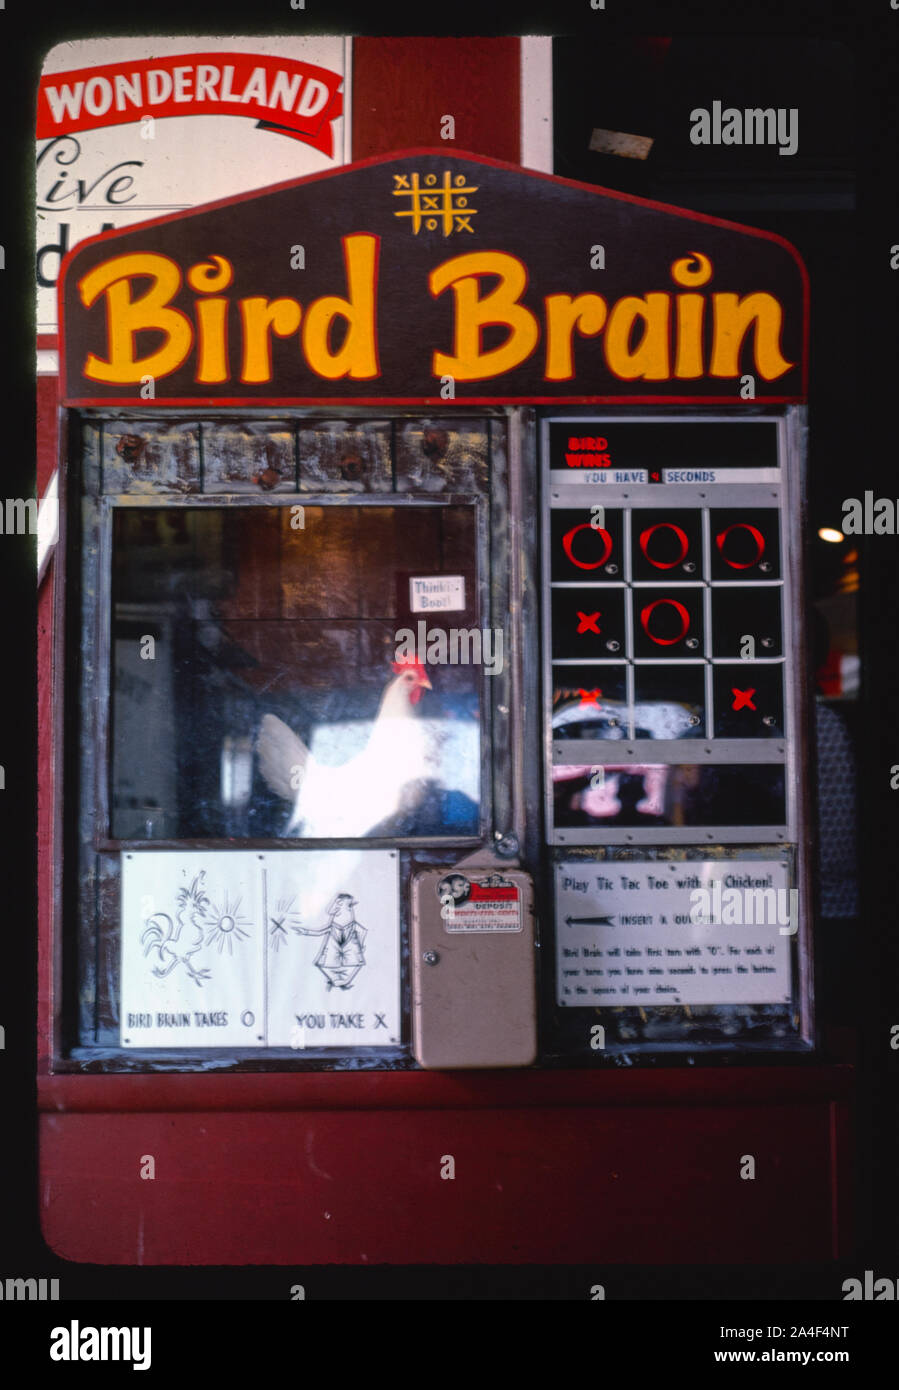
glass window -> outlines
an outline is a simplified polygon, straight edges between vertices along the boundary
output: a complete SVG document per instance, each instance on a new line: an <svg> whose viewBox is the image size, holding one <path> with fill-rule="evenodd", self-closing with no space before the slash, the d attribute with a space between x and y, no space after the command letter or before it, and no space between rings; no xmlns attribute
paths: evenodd
<svg viewBox="0 0 899 1390"><path fill-rule="evenodd" d="M479 621L475 507L468 505L284 505L258 506L126 506L114 508L112 549L110 830L116 840L468 837L480 832L482 667L471 664L423 664L419 659L436 631L476 627ZM452 611L428 612L428 584L445 575L453 579L433 590L451 594Z"/></svg>

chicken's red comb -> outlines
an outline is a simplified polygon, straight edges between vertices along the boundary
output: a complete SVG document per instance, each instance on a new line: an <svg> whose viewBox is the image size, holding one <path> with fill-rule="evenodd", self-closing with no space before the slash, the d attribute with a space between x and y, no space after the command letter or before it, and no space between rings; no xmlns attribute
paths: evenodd
<svg viewBox="0 0 899 1390"><path fill-rule="evenodd" d="M409 655L398 660L391 661L392 670L398 674L408 669L413 670L420 680L427 679L427 672L425 666L415 657Z"/></svg>

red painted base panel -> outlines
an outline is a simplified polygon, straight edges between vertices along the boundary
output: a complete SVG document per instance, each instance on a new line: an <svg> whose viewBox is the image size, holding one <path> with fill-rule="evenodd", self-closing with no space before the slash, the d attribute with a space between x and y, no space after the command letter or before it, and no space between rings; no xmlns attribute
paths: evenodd
<svg viewBox="0 0 899 1390"><path fill-rule="evenodd" d="M69 1260L105 1264L262 1264L649 1263L787 1263L828 1260L846 1252L837 1247L838 1189L833 1135L843 1128L843 1104L818 1101L780 1106L609 1108L556 1107L418 1110L191 1113L182 1112L45 1114L41 1119L42 1230L52 1249ZM755 1162L755 1178L741 1178L747 1155ZM141 1179L149 1155L154 1160L155 1178Z"/></svg>

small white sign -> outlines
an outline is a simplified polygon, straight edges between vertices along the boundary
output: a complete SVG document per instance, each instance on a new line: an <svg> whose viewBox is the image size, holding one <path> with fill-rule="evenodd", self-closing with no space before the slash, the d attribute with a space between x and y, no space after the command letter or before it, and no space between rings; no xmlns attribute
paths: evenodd
<svg viewBox="0 0 899 1390"><path fill-rule="evenodd" d="M465 577L458 575L416 577L410 578L410 604L412 613L461 611L465 609Z"/></svg>
<svg viewBox="0 0 899 1390"><path fill-rule="evenodd" d="M788 1003L791 999L789 940L797 929L796 890L789 887L787 866L777 861L598 862L581 860L556 865L557 1002L572 1007Z"/></svg>
<svg viewBox="0 0 899 1390"><path fill-rule="evenodd" d="M562 485L567 486L600 485L619 486L637 484L648 484L650 480L648 469L617 469L613 468L593 469L586 467L580 469L551 469L550 474L550 482L552 486ZM591 456L584 455L585 461Z"/></svg>
<svg viewBox="0 0 899 1390"><path fill-rule="evenodd" d="M398 854L394 851L146 851L122 855L121 946L121 1042L125 1047L340 1047L397 1045L401 1037Z"/></svg>
<svg viewBox="0 0 899 1390"><path fill-rule="evenodd" d="M701 468L680 467L662 469L663 483L705 484L710 483L730 485L737 484L756 484L777 483L781 481L780 469L776 468Z"/></svg>

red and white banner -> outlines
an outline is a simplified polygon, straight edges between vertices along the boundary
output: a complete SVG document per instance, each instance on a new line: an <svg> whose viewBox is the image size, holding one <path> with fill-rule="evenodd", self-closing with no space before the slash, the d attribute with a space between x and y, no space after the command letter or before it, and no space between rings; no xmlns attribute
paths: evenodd
<svg viewBox="0 0 899 1390"><path fill-rule="evenodd" d="M334 151L333 121L342 113L341 75L319 65L257 53L211 52L181 54L145 60L127 60L44 75L38 93L37 139L131 123L146 117L221 116L255 117L261 125L273 127L316 148L330 158Z"/></svg>

